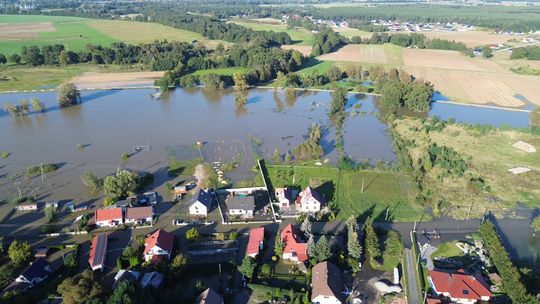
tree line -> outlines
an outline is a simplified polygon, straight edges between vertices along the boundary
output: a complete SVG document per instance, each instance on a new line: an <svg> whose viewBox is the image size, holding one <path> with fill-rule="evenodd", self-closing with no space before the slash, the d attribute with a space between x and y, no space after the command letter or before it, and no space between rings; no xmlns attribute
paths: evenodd
<svg viewBox="0 0 540 304"><path fill-rule="evenodd" d="M331 28L325 27L318 32L314 36L314 42L312 51L311 55L315 57L324 54L329 53L336 50L343 45L347 44L347 39L342 36L338 33L334 32Z"/></svg>
<svg viewBox="0 0 540 304"><path fill-rule="evenodd" d="M540 47L538 46L528 46L530 47L513 48L512 50L511 59L523 59L536 60L540 60Z"/></svg>

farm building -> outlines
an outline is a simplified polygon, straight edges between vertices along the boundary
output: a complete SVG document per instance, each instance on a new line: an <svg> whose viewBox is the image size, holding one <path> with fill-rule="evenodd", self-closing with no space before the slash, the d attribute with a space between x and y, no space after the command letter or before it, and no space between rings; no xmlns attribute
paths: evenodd
<svg viewBox="0 0 540 304"><path fill-rule="evenodd" d="M459 270L453 273L438 271L429 271L429 283L434 292L440 296L447 297L454 303L461 303L465 304L467 303L488 302L493 296L483 279L479 276L470 275L463 272L463 270Z"/></svg>
<svg viewBox="0 0 540 304"><path fill-rule="evenodd" d="M515 147L515 148L528 153L532 153L536 152L536 148L532 145L523 141L518 141L512 145Z"/></svg>
<svg viewBox="0 0 540 304"><path fill-rule="evenodd" d="M38 208L36 203L23 203L18 205L17 204L16 209L19 211L36 211Z"/></svg>
<svg viewBox="0 0 540 304"><path fill-rule="evenodd" d="M159 229L147 238L144 245L145 247L143 252L145 261L150 261L156 259L162 258L170 259L170 258L174 244L174 234L169 233L162 229Z"/></svg>
<svg viewBox="0 0 540 304"><path fill-rule="evenodd" d="M294 261L298 263L303 263L308 260L307 249L307 243L304 243L298 232L292 224L288 224L281 232L281 237L283 245L283 259Z"/></svg>
<svg viewBox="0 0 540 304"><path fill-rule="evenodd" d="M152 223L153 219L153 207L149 206L145 207L137 207L127 208L126 210L125 223L134 223L139 224L148 223Z"/></svg>
<svg viewBox="0 0 540 304"><path fill-rule="evenodd" d="M227 206L229 215L247 217L253 217L253 213L255 208L255 201L253 196L240 196L232 195L228 196L225 202Z"/></svg>
<svg viewBox="0 0 540 304"><path fill-rule="evenodd" d="M98 234L93 237L89 257L89 265L93 271L100 269L102 272L105 265L105 261L107 249L108 238L106 234Z"/></svg>
<svg viewBox="0 0 540 304"><path fill-rule="evenodd" d="M207 191L203 190L199 190L190 200L188 203L189 209L189 215L196 215L205 216L211 211L212 205L212 197Z"/></svg>
<svg viewBox="0 0 540 304"><path fill-rule="evenodd" d="M95 224L100 227L114 227L118 225L123 223L123 213L121 208L112 208L108 209L97 209L95 212Z"/></svg>
<svg viewBox="0 0 540 304"><path fill-rule="evenodd" d="M249 239L247 249L247 255L253 258L255 258L260 252L263 248L264 238L264 227L260 227L258 228L254 228L250 229L249 235Z"/></svg>
<svg viewBox="0 0 540 304"><path fill-rule="evenodd" d="M343 298L341 294L343 288L343 284L341 279L340 270L333 264L327 261L324 261L312 267L312 292L311 299L312 303L325 304L338 304L342 303Z"/></svg>

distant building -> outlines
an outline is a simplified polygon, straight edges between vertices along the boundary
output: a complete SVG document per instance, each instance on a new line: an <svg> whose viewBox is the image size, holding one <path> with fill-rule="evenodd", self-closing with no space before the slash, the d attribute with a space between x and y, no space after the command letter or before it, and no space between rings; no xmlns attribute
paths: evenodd
<svg viewBox="0 0 540 304"><path fill-rule="evenodd" d="M98 270L103 271L105 264L106 255L108 242L108 236L105 234L98 234L93 237L92 241L91 248L89 255L89 265L93 271Z"/></svg>
<svg viewBox="0 0 540 304"><path fill-rule="evenodd" d="M338 304L342 303L343 299L342 295L343 285L341 278L340 271L335 265L327 261L324 261L312 267L312 292L311 299L312 303L321 304Z"/></svg>
<svg viewBox="0 0 540 304"><path fill-rule="evenodd" d="M307 243L304 243L298 232L292 224L288 224L281 232L281 238L283 245L283 259L294 261L298 263L303 263L308 260L307 249Z"/></svg>
<svg viewBox="0 0 540 304"><path fill-rule="evenodd" d="M228 210L228 214L233 216L252 217L254 212L255 206L254 196L241 196L231 195L227 197L225 202L227 206Z"/></svg>
<svg viewBox="0 0 540 304"><path fill-rule="evenodd" d="M145 260L149 261L161 258L162 257L167 259L171 259L170 258L174 244L174 234L169 233L162 229L159 229L147 238L145 242L145 247L143 252Z"/></svg>
<svg viewBox="0 0 540 304"><path fill-rule="evenodd" d="M38 209L37 204L38 203L21 203L16 206L16 209L19 211L35 211Z"/></svg>
<svg viewBox="0 0 540 304"><path fill-rule="evenodd" d="M297 208L299 212L314 213L321 211L321 206L326 203L325 199L315 190L309 185L305 190L300 193L297 199Z"/></svg>
<svg viewBox="0 0 540 304"><path fill-rule="evenodd" d="M149 206L145 206L147 207L137 207L127 208L126 210L125 223L135 223L139 224L146 223L152 223L153 219L153 207Z"/></svg>
<svg viewBox="0 0 540 304"><path fill-rule="evenodd" d="M463 270L458 270L457 272L451 273L439 271L429 271L429 282L431 287L437 295L449 298L453 302L461 304L476 303L481 301L486 302L490 301L493 295L482 278L483 277L466 274Z"/></svg>
<svg viewBox="0 0 540 304"><path fill-rule="evenodd" d="M188 203L189 209L189 214L192 215L207 216L211 209L213 200L211 195L207 191L203 190L198 190L198 192L192 197Z"/></svg>
<svg viewBox="0 0 540 304"><path fill-rule="evenodd" d="M286 188L275 188L275 196L279 203L279 206L283 208L288 208L293 201L292 195L292 191L290 189Z"/></svg>
<svg viewBox="0 0 540 304"><path fill-rule="evenodd" d="M208 288L198 296L195 302L195 304L223 304L223 298L215 291L211 288Z"/></svg>
<svg viewBox="0 0 540 304"><path fill-rule="evenodd" d="M247 255L253 258L255 258L260 252L263 248L264 238L264 227L260 227L258 228L254 228L250 229L249 235L249 239L247 249Z"/></svg>
<svg viewBox="0 0 540 304"><path fill-rule="evenodd" d="M97 209L95 212L95 224L100 227L114 227L118 225L123 223L123 213L121 208L112 208L108 209Z"/></svg>

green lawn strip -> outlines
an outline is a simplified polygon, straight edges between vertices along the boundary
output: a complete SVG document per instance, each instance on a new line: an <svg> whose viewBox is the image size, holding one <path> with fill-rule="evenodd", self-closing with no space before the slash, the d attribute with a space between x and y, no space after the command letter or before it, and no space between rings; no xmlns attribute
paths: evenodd
<svg viewBox="0 0 540 304"><path fill-rule="evenodd" d="M170 156L168 159L168 172L169 176L178 176L180 175L189 176L193 175L195 171L195 167L201 163L201 159L199 158L188 160L178 160Z"/></svg>
<svg viewBox="0 0 540 304"><path fill-rule="evenodd" d="M231 76L236 73L243 73L247 71L249 69L242 67L230 67L228 68L221 68L213 69L199 70L193 73L193 75L197 75L202 76L200 75L214 74L226 76Z"/></svg>
<svg viewBox="0 0 540 304"><path fill-rule="evenodd" d="M456 246L454 242L445 242L447 243L443 243L438 246L436 251L431 254L431 258L433 259L437 257L450 257L463 256L463 252Z"/></svg>
<svg viewBox="0 0 540 304"><path fill-rule="evenodd" d="M267 294L270 294L275 295L277 288L269 286L257 284L248 284L248 288L251 289L252 292L249 299L248 303L265 303L269 300ZM281 289L281 294L284 295L288 295L288 290L286 289ZM303 293L295 292L295 296L299 297L303 297Z"/></svg>

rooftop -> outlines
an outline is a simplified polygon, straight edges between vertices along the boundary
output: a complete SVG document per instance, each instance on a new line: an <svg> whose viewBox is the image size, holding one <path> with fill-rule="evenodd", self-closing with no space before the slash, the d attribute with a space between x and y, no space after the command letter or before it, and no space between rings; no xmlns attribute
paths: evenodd
<svg viewBox="0 0 540 304"><path fill-rule="evenodd" d="M147 207L137 207L127 208L126 211L126 219L138 220L139 219L145 219L153 216L153 208L149 206Z"/></svg>
<svg viewBox="0 0 540 304"><path fill-rule="evenodd" d="M122 219L122 209L120 208L112 208L108 209L97 209L95 212L95 218L96 222L101 221L106 221Z"/></svg>
<svg viewBox="0 0 540 304"><path fill-rule="evenodd" d="M459 270L456 272L450 273L439 271L429 271L430 280L432 281L434 289L439 293L449 293L452 298L456 298L476 300L481 300L482 297L491 297L493 296L483 279L481 277L467 274Z"/></svg>
<svg viewBox="0 0 540 304"><path fill-rule="evenodd" d="M255 201L253 196L228 196L225 202L229 210L233 209L250 210L254 210L255 208Z"/></svg>

